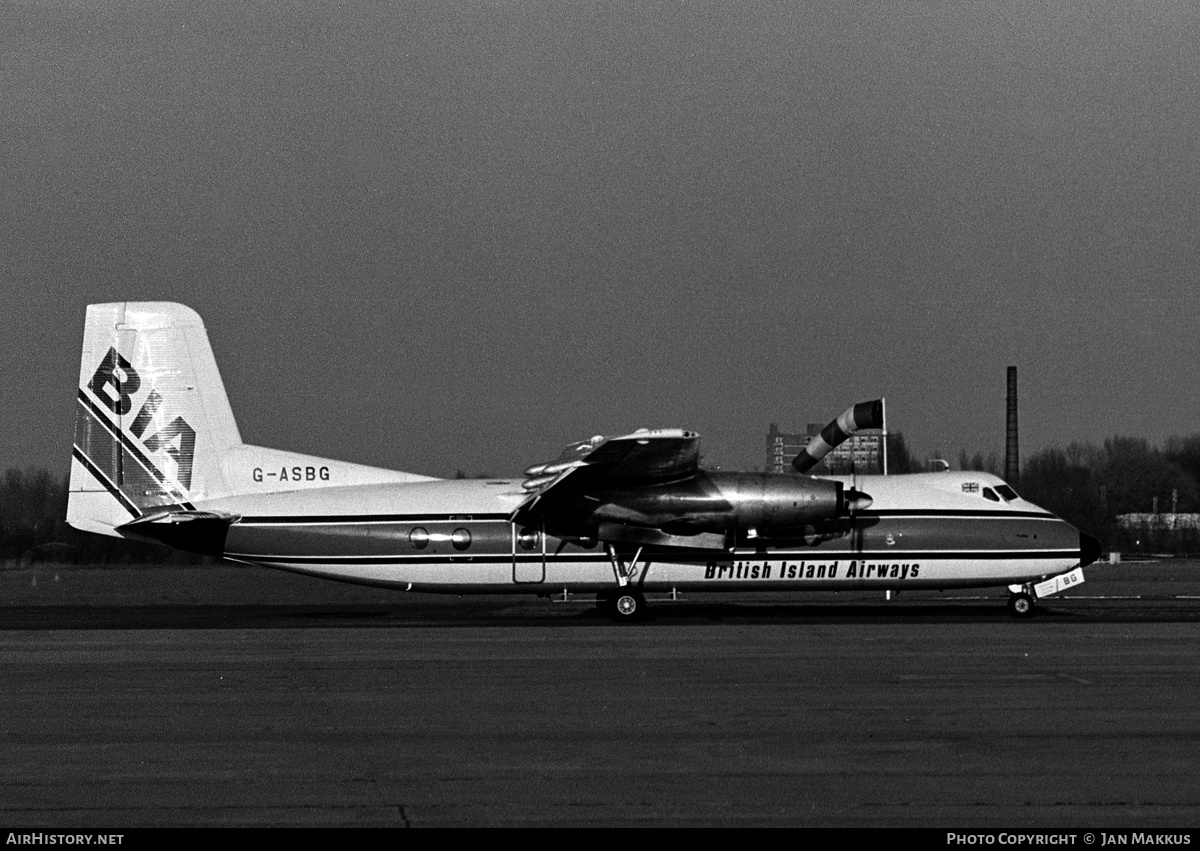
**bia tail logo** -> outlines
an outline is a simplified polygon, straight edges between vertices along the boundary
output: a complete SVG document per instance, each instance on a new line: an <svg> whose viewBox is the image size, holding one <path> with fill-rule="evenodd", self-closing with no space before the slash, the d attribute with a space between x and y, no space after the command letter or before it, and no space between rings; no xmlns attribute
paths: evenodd
<svg viewBox="0 0 1200 851"><path fill-rule="evenodd" d="M152 454L163 452L173 460L176 468L176 480L186 489L190 490L197 433L181 415L148 436L144 436L163 403L163 397L153 387L137 414L128 426L128 431L142 442L148 452ZM126 417L133 408L133 397L141 388L141 378L130 362L117 352L111 346L87 386L101 403L119 417Z"/></svg>

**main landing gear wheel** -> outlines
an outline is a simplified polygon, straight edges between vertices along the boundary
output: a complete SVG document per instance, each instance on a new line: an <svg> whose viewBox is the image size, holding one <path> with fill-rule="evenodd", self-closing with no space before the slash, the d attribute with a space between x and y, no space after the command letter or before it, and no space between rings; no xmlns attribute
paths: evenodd
<svg viewBox="0 0 1200 851"><path fill-rule="evenodd" d="M1011 594L1008 601L1008 606L1011 613L1014 617L1021 618L1031 617L1035 611L1035 599L1032 594L1022 591L1022 592Z"/></svg>
<svg viewBox="0 0 1200 851"><path fill-rule="evenodd" d="M618 622L631 622L639 620L643 617L646 609L645 597L639 592L623 589L617 592L602 597L600 601L601 610Z"/></svg>

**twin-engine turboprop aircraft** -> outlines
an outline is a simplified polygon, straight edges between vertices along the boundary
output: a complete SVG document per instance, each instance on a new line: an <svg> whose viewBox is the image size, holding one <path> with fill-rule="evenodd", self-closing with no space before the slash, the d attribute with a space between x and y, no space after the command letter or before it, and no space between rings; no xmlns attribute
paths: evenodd
<svg viewBox="0 0 1200 851"><path fill-rule="evenodd" d="M343 581L427 592L478 593L592 594L619 620L642 615L647 592L942 589L1008 585L1013 613L1030 614L1036 597L1082 581L1082 568L1098 558L1099 542L1022 498L995 476L975 472L817 478L802 474L833 446L860 428L881 425L881 403L858 404L829 425L794 462L797 474L709 472L699 468L698 434L681 430L646 430L571 444L558 460L529 468L526 479L443 480L243 444L200 317L177 303L92 304L87 311L67 520L82 531L156 541L184 550Z"/></svg>

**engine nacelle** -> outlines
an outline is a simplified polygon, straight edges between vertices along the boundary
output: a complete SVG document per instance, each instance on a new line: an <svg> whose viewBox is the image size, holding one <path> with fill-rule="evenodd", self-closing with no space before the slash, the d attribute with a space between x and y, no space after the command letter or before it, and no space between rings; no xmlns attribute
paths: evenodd
<svg viewBox="0 0 1200 851"><path fill-rule="evenodd" d="M784 474L760 474L737 473L733 474L713 474L714 481L731 506L733 522L731 526L739 531L752 531L764 536L785 530L792 530L844 516L847 512L844 485L840 482L800 477Z"/></svg>
<svg viewBox="0 0 1200 851"><path fill-rule="evenodd" d="M715 532L734 535L738 538L775 537L790 534L803 535L806 528L847 516L854 507L861 506L865 497L852 491L849 501L843 483L787 474L703 472L685 481L627 490L619 490L600 495L600 503L591 514L591 520L598 524L610 523L661 530L672 535L684 536Z"/></svg>

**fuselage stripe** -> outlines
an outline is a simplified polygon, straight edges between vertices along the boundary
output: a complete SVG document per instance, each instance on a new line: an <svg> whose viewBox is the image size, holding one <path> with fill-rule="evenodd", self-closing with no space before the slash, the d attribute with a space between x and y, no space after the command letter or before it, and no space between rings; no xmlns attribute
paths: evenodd
<svg viewBox="0 0 1200 851"><path fill-rule="evenodd" d="M278 525L342 525L379 523L446 522L460 521L466 523L486 521L508 521L508 513L480 514L448 513L444 514L422 513L407 514L319 515L242 516L236 523L240 526Z"/></svg>
<svg viewBox="0 0 1200 851"><path fill-rule="evenodd" d="M467 515L460 513L414 513L412 514L270 515L257 516L251 515L241 517L237 525L337 525L396 522L452 522L509 521L509 513L479 513ZM949 518L995 520L1020 518L1053 521L1060 521L1055 515L1043 512L931 509L895 509L885 511L856 513L852 519L869 519L886 518L891 519L944 517Z"/></svg>
<svg viewBox="0 0 1200 851"><path fill-rule="evenodd" d="M1059 518L1049 512L1039 511L970 509L882 509L857 512L852 517L859 519L910 517L947 517L985 519L1003 519L1020 518L1050 520L1059 520Z"/></svg>
<svg viewBox="0 0 1200 851"><path fill-rule="evenodd" d="M995 560L1075 559L1081 552L1075 549L1056 550L972 551L899 552L875 551L824 553L773 553L769 555L740 553L716 553L708 552L680 553L668 558L648 556L647 563L676 563L741 561L764 562L803 560L815 563L851 560L871 560L893 562L920 560ZM533 563L542 561L541 555L515 557L511 554L467 555L383 555L357 556L258 554L226 552L223 557L254 562L271 562L305 564L364 564L477 563L486 564ZM603 553L545 556L546 562L600 562L608 560Z"/></svg>

